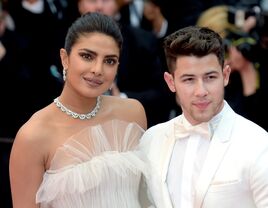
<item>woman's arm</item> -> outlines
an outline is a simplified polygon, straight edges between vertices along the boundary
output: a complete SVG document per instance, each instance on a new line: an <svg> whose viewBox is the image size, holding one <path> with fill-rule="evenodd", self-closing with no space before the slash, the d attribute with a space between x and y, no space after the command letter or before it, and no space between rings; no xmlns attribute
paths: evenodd
<svg viewBox="0 0 268 208"><path fill-rule="evenodd" d="M32 128L28 126L29 127L22 127L15 138L10 157L10 178L13 208L35 208L39 207L35 201L36 193L42 180L43 175L45 170L44 165L44 158L43 154L42 145L40 145L40 139L36 138L37 134L36 136L33 132L37 130Z"/></svg>

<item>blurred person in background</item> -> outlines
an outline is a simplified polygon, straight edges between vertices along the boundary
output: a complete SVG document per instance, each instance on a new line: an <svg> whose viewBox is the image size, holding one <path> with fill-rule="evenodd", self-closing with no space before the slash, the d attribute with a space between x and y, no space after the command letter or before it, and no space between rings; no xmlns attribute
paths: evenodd
<svg viewBox="0 0 268 208"><path fill-rule="evenodd" d="M9 173L8 169L9 163L9 157L12 144L15 133L19 127L20 123L17 118L18 114L21 110L19 106L20 101L19 100L18 90L15 86L19 83L18 74L18 56L17 51L18 43L16 35L13 29L13 22L6 8L5 2L0 1L0 70L1 74L0 79L1 113L0 120L0 207L7 208L12 208L12 205L10 189Z"/></svg>
<svg viewBox="0 0 268 208"><path fill-rule="evenodd" d="M260 75L258 67L258 63L255 63L251 58L250 54L247 53L247 48L252 47L257 41L253 39L248 37L240 37L233 40L227 48L227 52L226 63L232 68L232 72L230 78L229 85L225 89L225 98L230 104L235 111L241 115L260 125L262 124L262 120L268 118L262 117L263 113L263 109L259 103L263 102L266 98L260 96Z"/></svg>
<svg viewBox="0 0 268 208"><path fill-rule="evenodd" d="M144 0L116 0L117 4L119 8L120 18L121 23L135 27L139 27L142 28L144 24L146 24L147 23L143 13L144 7Z"/></svg>
<svg viewBox="0 0 268 208"><path fill-rule="evenodd" d="M236 17L240 16L239 21L233 21L241 30L234 35L230 34L232 40L232 36L234 36L232 41L238 50L243 56L246 59L253 63L257 73L256 93L254 93L254 100L252 107L254 114L255 112L256 123L257 123L267 130L268 130L268 111L267 107L268 85L268 63L267 59L268 55L268 46L267 42L268 36L268 2L263 0L261 1L253 1L247 2L241 1L241 4L237 6L232 8L231 12L228 13L228 16L232 16ZM253 86L255 82L250 82L252 84L247 84ZM235 23L240 22L239 26ZM230 21L230 18L227 19Z"/></svg>
<svg viewBox="0 0 268 208"><path fill-rule="evenodd" d="M7 8L14 21L15 28L14 31L16 34L18 41L17 52L18 56L17 61L19 82L14 83L21 98L19 112L16 116L16 119L20 126L30 117L32 113L50 103L60 91L62 88L62 82L60 82L51 74L51 68L55 67L59 67L60 63L58 56L58 51L63 45L62 37L64 37L68 25L72 18L69 14L69 10L70 4L63 0L55 0L51 1L45 0L14 0L10 1L7 1Z"/></svg>
<svg viewBox="0 0 268 208"><path fill-rule="evenodd" d="M1 73L0 80L0 92L2 100L2 104L1 105L4 109L0 118L0 137L7 137L11 138L14 137L18 127L20 124L17 115L21 109L18 108L17 104L17 94L19 93L19 89L16 87L19 82L19 62L18 45L19 47L18 39L13 27L10 24L10 15L6 9L5 4L0 4L0 69Z"/></svg>
<svg viewBox="0 0 268 208"><path fill-rule="evenodd" d="M162 67L164 71L168 71L163 46L163 42L166 36L170 34L176 30L176 27L173 22L168 21L168 20L164 15L162 11L162 9L164 2L161 0L144 0L144 11L143 9L144 18L148 21L147 26L143 25L145 29L154 33L158 40L158 48L161 60ZM169 101L174 103L171 103L173 116L181 113L181 110L175 99L175 94L173 95L174 99Z"/></svg>

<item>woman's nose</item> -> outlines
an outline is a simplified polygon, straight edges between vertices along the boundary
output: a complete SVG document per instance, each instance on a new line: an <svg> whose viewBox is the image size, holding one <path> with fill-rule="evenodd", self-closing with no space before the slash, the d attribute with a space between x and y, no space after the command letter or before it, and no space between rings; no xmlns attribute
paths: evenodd
<svg viewBox="0 0 268 208"><path fill-rule="evenodd" d="M94 62L94 63L91 67L91 72L95 74L95 75L99 75L102 74L103 69L103 65L102 61L98 61Z"/></svg>

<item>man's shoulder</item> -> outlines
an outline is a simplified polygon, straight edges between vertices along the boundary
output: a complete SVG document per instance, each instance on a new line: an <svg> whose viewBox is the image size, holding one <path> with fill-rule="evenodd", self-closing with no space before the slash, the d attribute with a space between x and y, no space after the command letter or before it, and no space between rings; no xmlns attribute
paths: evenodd
<svg viewBox="0 0 268 208"><path fill-rule="evenodd" d="M253 135L257 135L267 137L267 141L268 139L268 133L264 128L260 126L256 123L238 114L235 129L234 127L234 131L241 131L239 130L243 129L243 134L247 135L249 137Z"/></svg>

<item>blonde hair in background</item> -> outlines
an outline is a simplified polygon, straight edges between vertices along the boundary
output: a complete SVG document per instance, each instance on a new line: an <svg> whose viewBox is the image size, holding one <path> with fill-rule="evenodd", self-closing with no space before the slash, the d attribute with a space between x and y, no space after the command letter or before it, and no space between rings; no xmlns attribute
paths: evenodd
<svg viewBox="0 0 268 208"><path fill-rule="evenodd" d="M219 33L222 38L225 38L228 33L229 30L233 31L238 29L232 24L228 22L228 6L224 5L219 5L221 6L215 6L208 9L202 12L197 21L197 25L203 27L207 27L213 30L218 33Z"/></svg>

